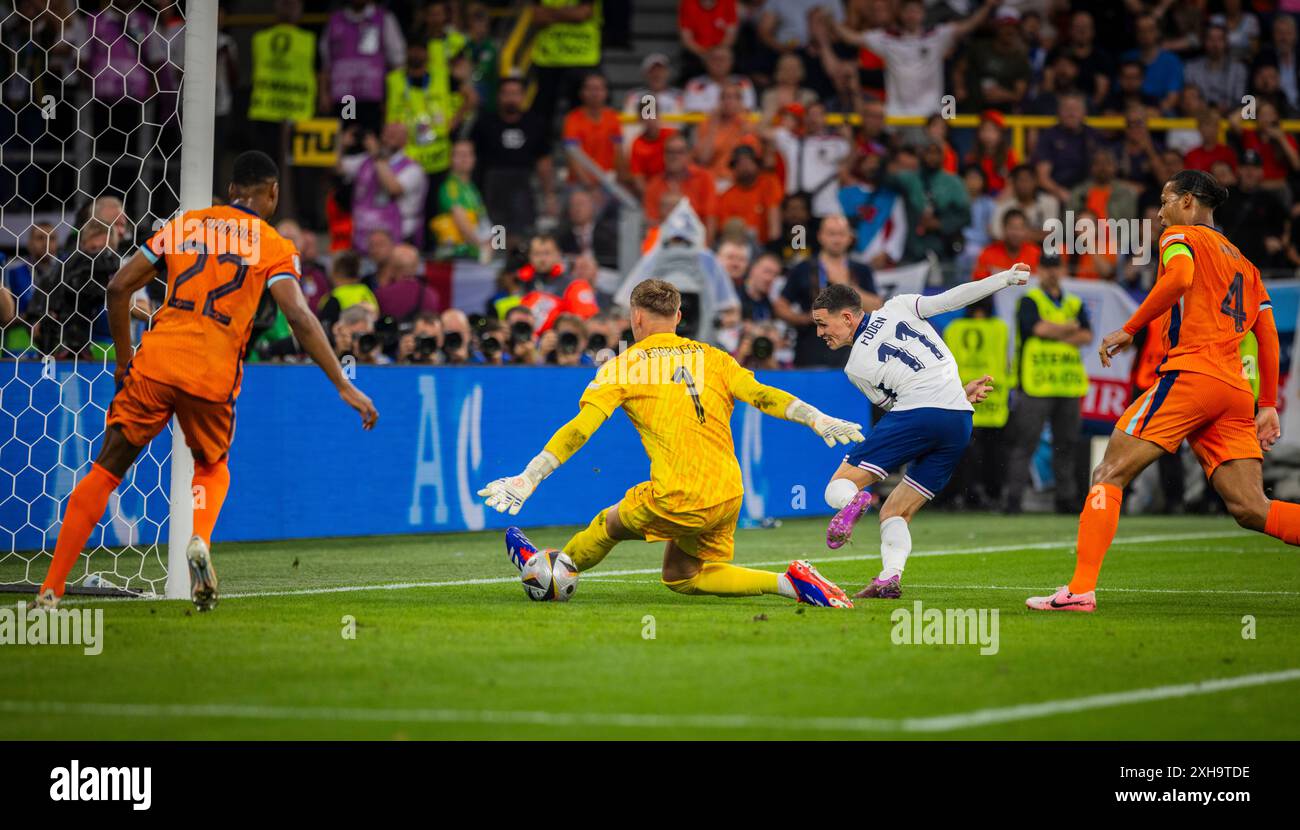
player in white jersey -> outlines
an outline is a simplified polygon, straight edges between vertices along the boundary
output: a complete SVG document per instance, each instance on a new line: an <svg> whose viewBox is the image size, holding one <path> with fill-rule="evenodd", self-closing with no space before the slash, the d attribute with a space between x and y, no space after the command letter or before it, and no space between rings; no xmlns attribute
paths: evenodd
<svg viewBox="0 0 1300 830"><path fill-rule="evenodd" d="M831 349L853 346L845 372L857 388L886 412L863 441L848 453L826 488L826 502L838 511L827 529L827 545L834 549L848 541L856 521L873 501L868 488L905 463L908 467L902 484L892 492L880 509L882 572L855 596L892 599L901 596L901 575L911 548L909 523L917 511L945 487L971 439L973 404L982 401L993 387L989 375L962 386L954 357L927 318L973 304L1010 285L1024 285L1029 277L1029 267L1019 262L1010 269L977 282L961 285L935 296L896 295L875 312L863 313L857 291L838 283L823 290L813 304L812 317L818 334Z"/></svg>

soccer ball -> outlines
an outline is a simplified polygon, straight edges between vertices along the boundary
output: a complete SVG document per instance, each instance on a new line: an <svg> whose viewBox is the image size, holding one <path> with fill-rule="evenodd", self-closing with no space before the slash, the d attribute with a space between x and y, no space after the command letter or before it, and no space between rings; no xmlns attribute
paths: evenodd
<svg viewBox="0 0 1300 830"><path fill-rule="evenodd" d="M521 580L525 592L530 599L536 601L568 601L576 590L579 573L576 566L567 554L555 549L538 550L522 569Z"/></svg>

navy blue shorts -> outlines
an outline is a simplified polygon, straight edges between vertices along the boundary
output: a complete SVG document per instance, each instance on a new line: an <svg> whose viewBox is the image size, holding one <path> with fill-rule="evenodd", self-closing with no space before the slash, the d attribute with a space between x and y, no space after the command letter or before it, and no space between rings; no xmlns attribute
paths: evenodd
<svg viewBox="0 0 1300 830"><path fill-rule="evenodd" d="M883 477L905 464L909 466L903 480L929 500L945 487L966 449L972 433L973 412L931 408L920 408L898 412L888 412L879 420L863 442L854 447L845 457L845 462Z"/></svg>

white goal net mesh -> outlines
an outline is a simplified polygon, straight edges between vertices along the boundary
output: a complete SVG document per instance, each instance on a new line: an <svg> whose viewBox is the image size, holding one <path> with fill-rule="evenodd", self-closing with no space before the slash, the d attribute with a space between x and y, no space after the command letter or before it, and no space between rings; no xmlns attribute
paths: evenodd
<svg viewBox="0 0 1300 830"><path fill-rule="evenodd" d="M0 22L0 250L4 257L3 285L18 316L4 326L0 370L0 589L17 590L42 582L54 548L64 505L74 484L87 472L101 444L107 408L114 392L114 359L105 306L107 280L159 222L178 208L181 149L180 122L184 33L183 6L147 0L17 0ZM161 594L165 579L171 436L169 428L148 447L123 481L68 580L69 591L94 588ZM165 283L161 278L134 298L133 321L137 336L161 300Z"/></svg>

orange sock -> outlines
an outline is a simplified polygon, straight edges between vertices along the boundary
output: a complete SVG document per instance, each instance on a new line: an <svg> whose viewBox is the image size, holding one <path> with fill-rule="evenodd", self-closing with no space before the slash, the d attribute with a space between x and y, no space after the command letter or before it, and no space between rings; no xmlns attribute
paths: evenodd
<svg viewBox="0 0 1300 830"><path fill-rule="evenodd" d="M1086 593L1095 589L1103 559L1115 535L1119 521L1122 499L1122 489L1105 483L1092 486L1080 516L1076 558L1076 568L1069 586L1070 593Z"/></svg>
<svg viewBox="0 0 1300 830"><path fill-rule="evenodd" d="M64 594L66 579L77 561L98 521L104 515L109 498L122 480L97 464L92 464L91 470L77 483L69 497L65 510L52 561L40 590L53 589L56 595L60 597Z"/></svg>
<svg viewBox="0 0 1300 830"><path fill-rule="evenodd" d="M1300 504L1274 500L1270 503L1270 507L1265 526L1265 533L1291 545L1300 545Z"/></svg>
<svg viewBox="0 0 1300 830"><path fill-rule="evenodd" d="M194 502L193 533L210 545L212 533L229 488L230 474L227 462L223 460L214 464L196 464L193 480Z"/></svg>

